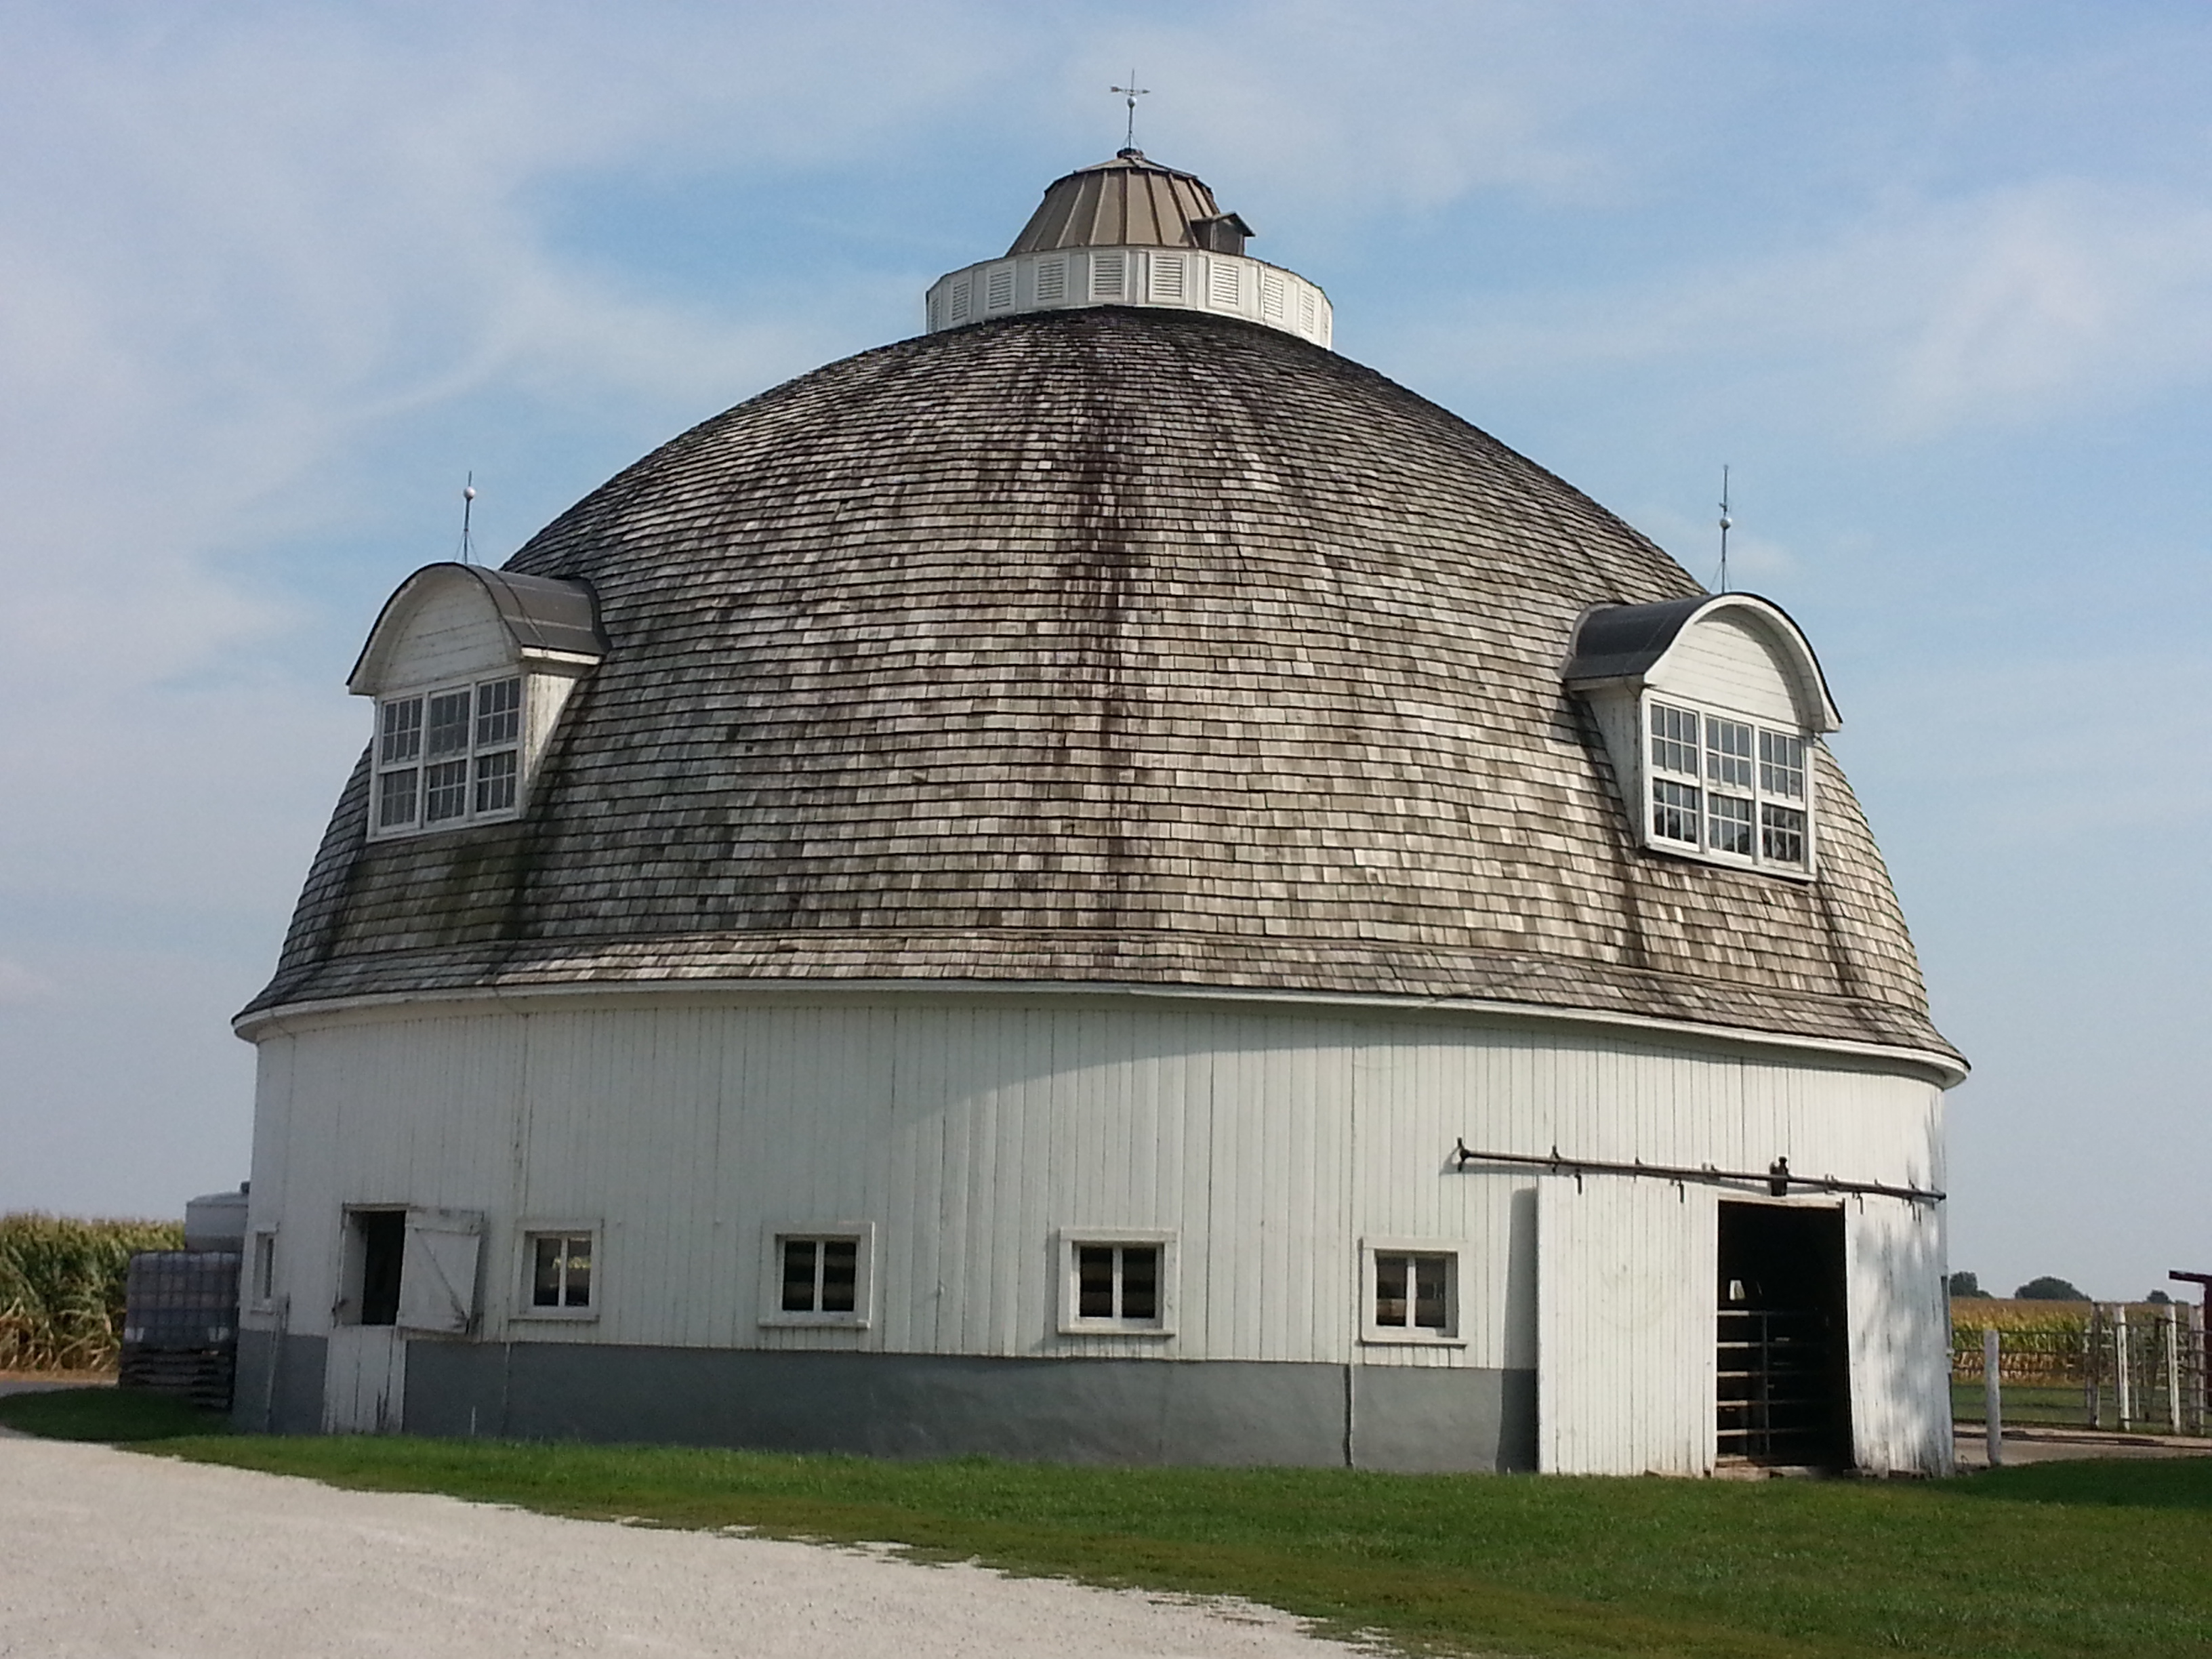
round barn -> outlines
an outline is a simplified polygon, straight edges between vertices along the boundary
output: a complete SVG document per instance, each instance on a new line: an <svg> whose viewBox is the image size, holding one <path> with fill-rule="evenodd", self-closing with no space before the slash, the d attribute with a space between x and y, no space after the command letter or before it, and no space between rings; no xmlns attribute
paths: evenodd
<svg viewBox="0 0 2212 1659"><path fill-rule="evenodd" d="M586 496L498 569L441 562L410 576L378 617L349 681L374 726L312 867L274 979L237 1021L260 1055L237 1413L244 1427L641 1439L914 1455L1697 1474L1735 1462L1936 1473L1949 1466L1942 1096L1965 1066L1931 1024L1913 947L1866 822L1822 738L1839 720L1812 644L1774 603L1705 590L1654 544L1529 459L1334 349L1322 290L1244 252L1250 228L1195 179L1129 151L1056 181L1010 252L939 280L921 336L828 365L701 424Z"/></svg>

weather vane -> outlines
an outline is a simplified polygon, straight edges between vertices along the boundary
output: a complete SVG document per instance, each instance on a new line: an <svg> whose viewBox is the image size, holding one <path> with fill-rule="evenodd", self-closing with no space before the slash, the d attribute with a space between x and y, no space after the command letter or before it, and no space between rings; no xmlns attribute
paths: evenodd
<svg viewBox="0 0 2212 1659"><path fill-rule="evenodd" d="M1137 97L1149 94L1150 90L1136 85L1136 74L1133 66L1127 86L1115 86L1109 88L1111 93L1125 96L1127 107L1127 122L1125 135L1125 149L1134 149L1133 126Z"/></svg>

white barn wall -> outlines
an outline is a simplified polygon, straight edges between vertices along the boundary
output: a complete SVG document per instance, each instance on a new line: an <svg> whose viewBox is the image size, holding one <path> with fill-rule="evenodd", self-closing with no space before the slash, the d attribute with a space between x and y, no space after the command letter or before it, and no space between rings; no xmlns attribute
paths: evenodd
<svg viewBox="0 0 2212 1659"><path fill-rule="evenodd" d="M264 1030L252 1225L280 1216L291 1331L327 1330L342 1263L340 1212L347 1203L402 1203L486 1212L481 1333L492 1340L1028 1356L1140 1356L1526 1369L1536 1363L1536 1262L1528 1233L1533 1171L1452 1170L1457 1137L1478 1149L1759 1169L1780 1154L1800 1173L1927 1186L1939 1179L1940 1094L1932 1079L1714 1042L1486 1017L1271 1009L1158 998L681 998L372 1009ZM1173 1336L1060 1335L1054 1237L1060 1229L1172 1229L1180 1237L1180 1320ZM876 1317L866 1330L759 1326L764 1224L877 1224ZM1357 1241L1371 1235L1465 1242L1461 1346L1359 1343ZM1873 1467L1929 1468L1929 1413L1942 1408L1923 1329L1854 1331L1855 1413ZM528 1318L521 1308L520 1234L532 1222L600 1224L599 1317L587 1323ZM1853 1304L1890 1306L1911 1283L1940 1283L1941 1235L1856 1227ZM1689 1301L1711 1303L1709 1249Z"/></svg>

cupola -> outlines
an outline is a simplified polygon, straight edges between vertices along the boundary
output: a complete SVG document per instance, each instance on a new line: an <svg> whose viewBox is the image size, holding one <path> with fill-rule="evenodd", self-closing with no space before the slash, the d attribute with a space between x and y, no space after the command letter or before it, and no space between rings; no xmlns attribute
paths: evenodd
<svg viewBox="0 0 2212 1659"><path fill-rule="evenodd" d="M929 333L1024 313L1114 305L1193 310L1237 316L1328 347L1333 340L1333 308L1321 288L1295 273L1245 255L1244 246L1255 233L1240 215L1222 210L1205 181L1126 148L1109 161L1071 173L1054 181L1006 256L950 272L931 286L926 299Z"/></svg>

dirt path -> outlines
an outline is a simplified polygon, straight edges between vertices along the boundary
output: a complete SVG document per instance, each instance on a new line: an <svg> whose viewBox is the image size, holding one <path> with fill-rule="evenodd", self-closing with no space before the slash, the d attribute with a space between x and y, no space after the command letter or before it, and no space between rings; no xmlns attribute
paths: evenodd
<svg viewBox="0 0 2212 1659"><path fill-rule="evenodd" d="M969 1566L927 1567L852 1550L562 1520L423 1495L347 1493L315 1484L77 1444L11 1438L0 1444L0 1659L505 1659L507 1655L774 1656L781 1659L915 1659L989 1655L991 1659L1168 1659L1169 1656L1223 1656L1224 1659L1348 1659L1355 1650L1305 1637L1284 1615L1233 1604L1184 1604L1042 1580L1010 1579Z"/></svg>

